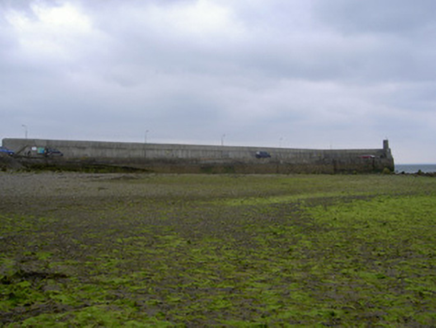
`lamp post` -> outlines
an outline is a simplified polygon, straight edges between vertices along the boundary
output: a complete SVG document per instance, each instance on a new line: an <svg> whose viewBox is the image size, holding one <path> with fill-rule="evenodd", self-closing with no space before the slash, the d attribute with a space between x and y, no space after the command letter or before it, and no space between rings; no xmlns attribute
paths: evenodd
<svg viewBox="0 0 436 328"><path fill-rule="evenodd" d="M145 140L144 138L145 142L146 144L147 142L147 135L149 131L150 130L146 130L145 133Z"/></svg>
<svg viewBox="0 0 436 328"><path fill-rule="evenodd" d="M221 138L221 146L224 146L224 139L226 135L224 133Z"/></svg>
<svg viewBox="0 0 436 328"><path fill-rule="evenodd" d="M28 137L28 132L27 125L22 124L23 129L24 127L25 133L25 139L29 138Z"/></svg>

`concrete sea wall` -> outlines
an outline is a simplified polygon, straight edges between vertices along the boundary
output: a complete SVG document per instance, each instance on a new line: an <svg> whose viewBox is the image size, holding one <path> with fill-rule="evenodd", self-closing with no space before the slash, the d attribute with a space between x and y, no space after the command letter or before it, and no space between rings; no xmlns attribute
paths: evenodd
<svg viewBox="0 0 436 328"><path fill-rule="evenodd" d="M201 172L220 173L326 173L349 172L372 172L381 171L386 168L394 171L394 162L387 140L383 141L383 148L377 149L340 149L336 150L308 149L272 148L264 147L240 147L195 145L135 143L37 139L19 139L5 138L2 145L14 151L24 164L31 165L31 163L65 165L106 165L130 167L147 170L151 172L197 173ZM62 157L46 157L40 150L46 148L54 148L59 150L63 153ZM254 155L259 151L269 152L270 158L258 158Z"/></svg>

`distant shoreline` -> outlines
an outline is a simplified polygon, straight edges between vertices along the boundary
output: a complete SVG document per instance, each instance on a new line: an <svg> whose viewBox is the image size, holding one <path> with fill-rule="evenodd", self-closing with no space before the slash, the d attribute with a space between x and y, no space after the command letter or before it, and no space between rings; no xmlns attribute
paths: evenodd
<svg viewBox="0 0 436 328"><path fill-rule="evenodd" d="M423 173L435 173L436 171L436 164L396 164L395 167L395 172L398 173L403 173L401 172L408 173L416 173L420 171Z"/></svg>

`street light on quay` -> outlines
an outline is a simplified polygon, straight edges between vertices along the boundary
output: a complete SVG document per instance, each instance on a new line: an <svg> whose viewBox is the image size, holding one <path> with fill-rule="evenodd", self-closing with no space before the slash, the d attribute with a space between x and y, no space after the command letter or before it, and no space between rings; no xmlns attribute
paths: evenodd
<svg viewBox="0 0 436 328"><path fill-rule="evenodd" d="M224 146L224 139L226 135L224 133L221 138L221 146Z"/></svg>
<svg viewBox="0 0 436 328"><path fill-rule="evenodd" d="M146 130L145 133L145 139L144 140L146 144L147 142L147 135L149 131L150 130Z"/></svg>
<svg viewBox="0 0 436 328"><path fill-rule="evenodd" d="M28 132L27 125L22 124L23 129L24 127L25 135L25 139L29 138L28 137Z"/></svg>

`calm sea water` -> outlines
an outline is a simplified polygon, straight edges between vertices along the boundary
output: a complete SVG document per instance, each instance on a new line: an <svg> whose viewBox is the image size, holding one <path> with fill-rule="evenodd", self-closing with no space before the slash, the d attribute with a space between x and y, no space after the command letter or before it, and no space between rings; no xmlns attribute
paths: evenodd
<svg viewBox="0 0 436 328"><path fill-rule="evenodd" d="M420 170L424 173L431 173L436 172L436 164L396 164L395 167L395 171L398 173L404 172L407 173L416 173Z"/></svg>

